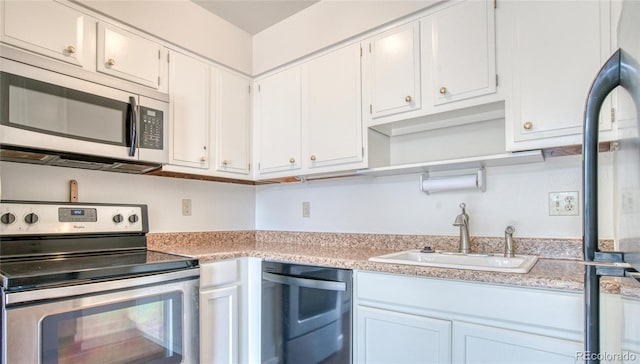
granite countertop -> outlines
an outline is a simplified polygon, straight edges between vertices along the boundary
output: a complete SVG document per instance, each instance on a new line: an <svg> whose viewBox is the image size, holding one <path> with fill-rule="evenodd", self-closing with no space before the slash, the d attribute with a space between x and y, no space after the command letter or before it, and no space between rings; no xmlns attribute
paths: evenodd
<svg viewBox="0 0 640 364"><path fill-rule="evenodd" d="M577 291L583 291L584 263L576 257L571 258L570 251L560 254L556 251L553 255L560 255L564 259L551 259L538 251L539 260L529 272L525 274L493 272L371 262L369 258L398 251L416 248L414 241L407 242L406 237L402 237L403 241L392 244L376 244L374 239L362 239L367 237L357 236L357 240L343 239L324 239L311 244L304 238L267 233L267 238L246 233L230 237L224 233L194 233L150 234L149 247L151 249L197 258L201 263L248 256L264 259L369 271L391 273L445 279L470 281L528 287ZM640 284L616 278L602 278L601 283L601 292L640 297ZM426 242L437 249L453 251L453 249L443 249L456 238L444 237L423 237L418 246ZM490 250L491 243L478 238L472 246L477 252ZM526 255L532 252L521 252Z"/></svg>

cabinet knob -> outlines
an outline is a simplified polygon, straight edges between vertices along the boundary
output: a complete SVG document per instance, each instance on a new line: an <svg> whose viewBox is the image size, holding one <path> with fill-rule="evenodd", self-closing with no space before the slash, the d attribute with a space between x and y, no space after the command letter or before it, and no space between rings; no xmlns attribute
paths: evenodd
<svg viewBox="0 0 640 364"><path fill-rule="evenodd" d="M523 128L526 130L528 130L532 129L533 125L532 122L531 122L528 121L523 124Z"/></svg>
<svg viewBox="0 0 640 364"><path fill-rule="evenodd" d="M444 86L439 89L440 94L444 95L444 93L445 95L447 91L446 86L445 88Z"/></svg>
<svg viewBox="0 0 640 364"><path fill-rule="evenodd" d="M223 160L222 163L223 166L226 166L230 164L231 163L227 160Z"/></svg>
<svg viewBox="0 0 640 364"><path fill-rule="evenodd" d="M409 103L412 101L412 97L410 96L406 96L405 99L406 102Z"/></svg>
<svg viewBox="0 0 640 364"><path fill-rule="evenodd" d="M317 160L316 159L316 156L315 155L311 155L310 159L313 161Z"/></svg>
<svg viewBox="0 0 640 364"><path fill-rule="evenodd" d="M111 59L108 59L106 63L108 64L106 65L113 66L117 63L116 62L113 58L109 58Z"/></svg>
<svg viewBox="0 0 640 364"><path fill-rule="evenodd" d="M202 162L206 162L206 157L205 156L201 156L200 161Z"/></svg>
<svg viewBox="0 0 640 364"><path fill-rule="evenodd" d="M289 162L292 164L296 163L295 162L295 158L290 158Z"/></svg>
<svg viewBox="0 0 640 364"><path fill-rule="evenodd" d="M65 51L69 54L75 54L76 52L76 48L74 46L68 45L70 46L66 47Z"/></svg>

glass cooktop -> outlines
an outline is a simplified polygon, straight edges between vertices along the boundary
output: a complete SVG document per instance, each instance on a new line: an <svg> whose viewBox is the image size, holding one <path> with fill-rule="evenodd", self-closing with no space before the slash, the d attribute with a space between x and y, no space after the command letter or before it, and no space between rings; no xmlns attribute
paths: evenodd
<svg viewBox="0 0 640 364"><path fill-rule="evenodd" d="M92 281L115 279L191 268L199 266L197 259L149 250L99 253L74 254L33 258L22 258L0 259L0 267L1 285L5 290L14 291L43 288L54 286L84 283Z"/></svg>

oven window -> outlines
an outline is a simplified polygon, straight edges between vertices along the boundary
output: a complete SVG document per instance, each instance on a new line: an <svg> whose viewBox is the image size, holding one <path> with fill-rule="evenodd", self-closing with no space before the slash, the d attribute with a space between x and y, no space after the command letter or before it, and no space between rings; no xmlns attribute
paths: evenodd
<svg viewBox="0 0 640 364"><path fill-rule="evenodd" d="M165 294L68 312L45 317L42 322L42 363L179 363L182 359L182 295L179 291Z"/></svg>

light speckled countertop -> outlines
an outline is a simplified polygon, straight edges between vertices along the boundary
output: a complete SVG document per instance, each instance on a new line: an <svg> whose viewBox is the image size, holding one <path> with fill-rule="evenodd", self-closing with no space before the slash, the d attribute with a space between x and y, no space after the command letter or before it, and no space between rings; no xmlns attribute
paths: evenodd
<svg viewBox="0 0 640 364"><path fill-rule="evenodd" d="M472 281L488 283L563 290L582 291L583 285L584 266L581 260L581 242L576 240L520 239L516 241L516 251L522 254L534 254L541 257L529 273L523 274L491 272L370 262L369 258L397 251L419 248L428 244L435 249L453 251L458 237L363 234L306 233L251 231L239 232L169 233L148 233L148 245L150 249L194 257L204 262L249 256L264 259L369 271L421 276L433 278ZM640 297L640 284L628 279L603 278L601 282L601 292ZM472 250L497 253L502 246L498 238L477 238L472 240ZM606 248L610 248L611 242L606 241L601 244Z"/></svg>

